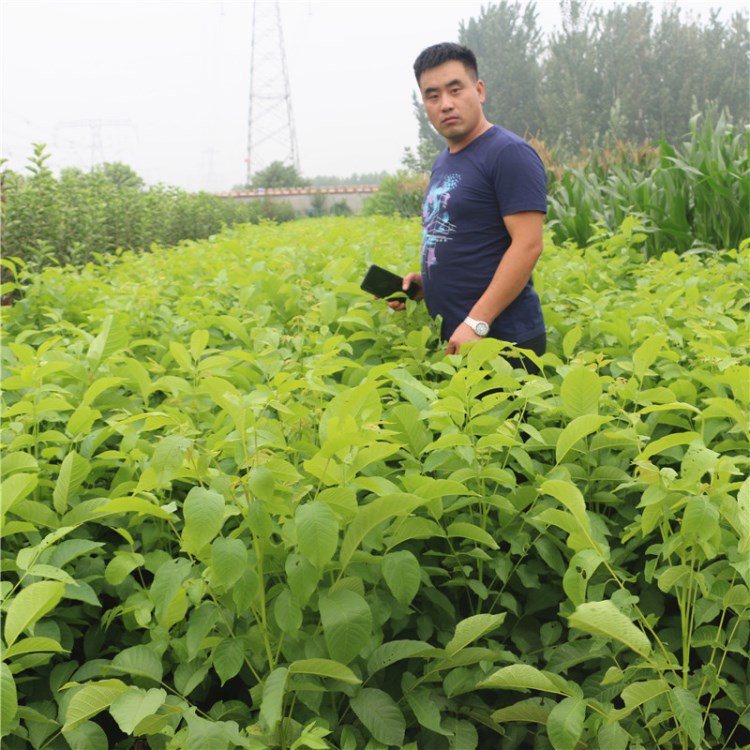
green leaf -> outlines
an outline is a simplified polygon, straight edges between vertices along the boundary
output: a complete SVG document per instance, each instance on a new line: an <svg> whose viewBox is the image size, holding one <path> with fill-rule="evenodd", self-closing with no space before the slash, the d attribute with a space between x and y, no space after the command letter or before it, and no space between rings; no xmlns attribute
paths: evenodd
<svg viewBox="0 0 750 750"><path fill-rule="evenodd" d="M150 596L154 606L154 613L159 624L168 629L177 622L181 621L185 614L187 609L185 594L182 584L189 574L191 567L190 561L183 558L178 558L161 564L154 575L150 590Z"/></svg>
<svg viewBox="0 0 750 750"><path fill-rule="evenodd" d="M107 315L104 319L102 323L101 331L91 343L87 355L87 359L93 363L97 364L104 360L112 354L128 345L128 334L122 320L112 315Z"/></svg>
<svg viewBox="0 0 750 750"><path fill-rule="evenodd" d="M96 399L100 395L107 390L117 386L124 382L124 378L111 376L109 377L102 377L97 379L88 387L81 400L82 406L90 406Z"/></svg>
<svg viewBox="0 0 750 750"><path fill-rule="evenodd" d="M365 727L376 740L384 744L399 747L403 746L406 724L404 716L396 702L386 693L381 690L373 688L362 688L350 701L350 706Z"/></svg>
<svg viewBox="0 0 750 750"><path fill-rule="evenodd" d="M342 569L346 568L350 561L352 556L366 535L376 527L387 520L406 515L424 502L421 498L416 498L412 495L395 493L388 495L383 495L358 510L357 515L349 525L343 539L339 557Z"/></svg>
<svg viewBox="0 0 750 750"><path fill-rule="evenodd" d="M157 713L165 702L167 697L166 690L159 688L153 688L146 690L135 687L131 687L116 697L113 701L109 711L122 731L127 735L132 735L139 724L144 719Z"/></svg>
<svg viewBox="0 0 750 750"><path fill-rule="evenodd" d="M683 514L680 532L687 543L699 543L707 541L719 531L719 510L704 497L700 496L693 496L687 502Z"/></svg>
<svg viewBox="0 0 750 750"><path fill-rule="evenodd" d="M296 598L300 606L303 607L307 604L316 589L321 576L321 571L300 555L292 554L287 557L285 564L285 569L290 589Z"/></svg>
<svg viewBox="0 0 750 750"><path fill-rule="evenodd" d="M210 601L205 601L190 613L186 637L186 642L188 658L192 660L197 656L207 635L220 620L220 615L219 611L214 603Z"/></svg>
<svg viewBox="0 0 750 750"><path fill-rule="evenodd" d="M590 536L591 531L584 498L580 491L573 483L560 480L547 480L540 486L540 492L555 497L570 512L585 535Z"/></svg>
<svg viewBox="0 0 750 750"><path fill-rule="evenodd" d="M118 586L125 580L132 571L144 564L145 559L142 555L133 552L117 550L113 558L108 563L104 573L105 579L111 586Z"/></svg>
<svg viewBox="0 0 750 750"><path fill-rule="evenodd" d="M412 456L419 456L424 448L431 442L431 436L420 419L419 411L413 404L402 403L391 410L387 424L395 428L396 436L408 449ZM424 408L428 405L428 400L423 397Z"/></svg>
<svg viewBox="0 0 750 750"><path fill-rule="evenodd" d="M398 661L416 657L426 658L435 654L436 649L424 641L412 640L393 640L382 644L373 651L368 660L368 674L372 675Z"/></svg>
<svg viewBox="0 0 750 750"><path fill-rule="evenodd" d="M567 416L574 419L584 415L598 415L599 403L602 392L600 376L594 371L582 366L575 366L567 373L560 387L560 397Z"/></svg>
<svg viewBox="0 0 750 750"><path fill-rule="evenodd" d="M116 671L132 677L146 678L160 684L163 677L163 670L162 659L149 645L140 644L125 649L116 654L112 661L111 668Z"/></svg>
<svg viewBox="0 0 750 750"><path fill-rule="evenodd" d="M38 484L38 478L36 474L16 473L4 480L0 486L0 513L4 516L15 504L31 494Z"/></svg>
<svg viewBox="0 0 750 750"><path fill-rule="evenodd" d="M138 484L138 491L149 491L155 489L168 487L173 479L181 473L185 457L192 445L192 440L181 435L168 435L159 440L156 446L147 468L143 473Z"/></svg>
<svg viewBox="0 0 750 750"><path fill-rule="evenodd" d="M575 750L583 731L586 704L584 700L574 697L567 697L561 701L551 710L547 719L547 734L555 750Z"/></svg>
<svg viewBox="0 0 750 750"><path fill-rule="evenodd" d="M389 373L390 377L397 383L404 397L408 402L419 410L423 410L429 407L430 403L436 399L436 394L421 380L416 378L406 370L398 367Z"/></svg>
<svg viewBox="0 0 750 750"><path fill-rule="evenodd" d="M488 547L492 549L500 548L494 538L485 530L473 524L464 522L454 522L447 527L446 531L448 538L462 538L470 540Z"/></svg>
<svg viewBox="0 0 750 750"><path fill-rule="evenodd" d="M263 684L263 690L260 711L260 720L263 726L269 731L274 731L282 717L288 672L287 667L279 667L272 671Z"/></svg>
<svg viewBox="0 0 750 750"><path fill-rule="evenodd" d="M477 750L479 740L478 733L475 724L465 720L460 719L454 715L449 715L445 720L446 728L449 732L448 741L448 750Z"/></svg>
<svg viewBox="0 0 750 750"><path fill-rule="evenodd" d="M721 459L721 454L709 449L700 441L694 441L689 446L682 460L681 465L680 474L683 479L690 481L699 482L706 474L711 475L715 473L718 463Z"/></svg>
<svg viewBox="0 0 750 750"><path fill-rule="evenodd" d="M574 353L575 349L582 337L582 331L580 326L576 325L567 332L563 338L563 353L566 358L570 359Z"/></svg>
<svg viewBox="0 0 750 750"><path fill-rule="evenodd" d="M72 696L65 712L63 732L73 729L84 722L103 711L108 709L115 699L129 689L121 680L111 679L86 684L76 691Z"/></svg>
<svg viewBox="0 0 750 750"><path fill-rule="evenodd" d="M648 369L656 360L659 355L663 353L667 338L665 334L657 334L646 340L633 354L634 374L641 380L647 373Z"/></svg>
<svg viewBox="0 0 750 750"><path fill-rule="evenodd" d="M589 602L579 605L569 617L569 625L590 634L602 636L621 642L644 657L650 653L651 645L647 636L624 614L620 611L612 601Z"/></svg>
<svg viewBox="0 0 750 750"><path fill-rule="evenodd" d="M103 729L97 724L91 721L87 721L71 729L62 732L65 739L71 750L109 750L110 746L107 736Z"/></svg>
<svg viewBox="0 0 750 750"><path fill-rule="evenodd" d="M193 331L190 341L190 352L193 359L198 360L207 346L209 339L209 332L204 329L200 329Z"/></svg>
<svg viewBox="0 0 750 750"><path fill-rule="evenodd" d="M213 541L211 552L211 564L212 582L228 591L238 581L248 564L248 553L245 543L240 539L230 539L219 537Z"/></svg>
<svg viewBox="0 0 750 750"><path fill-rule="evenodd" d="M585 602L588 584L594 574L603 561L602 557L598 551L590 548L579 551L573 556L563 577L563 590L575 606Z"/></svg>
<svg viewBox="0 0 750 750"><path fill-rule="evenodd" d="M209 662L202 662L198 659L187 662L181 662L174 672L174 685L177 691L187 698L205 679L211 666Z"/></svg>
<svg viewBox="0 0 750 750"><path fill-rule="evenodd" d="M48 561L50 565L62 568L68 564L74 559L98 550L106 545L104 542L99 542L88 539L70 539L64 541L57 545L50 551Z"/></svg>
<svg viewBox="0 0 750 750"><path fill-rule="evenodd" d="M543 703L543 699L537 697L529 699L523 700L492 713L491 718L497 723L511 722L516 721L546 725L551 708L548 704Z"/></svg>
<svg viewBox="0 0 750 750"><path fill-rule="evenodd" d="M248 482L248 488L254 497L269 502L273 500L275 491L275 478L272 471L264 465L260 465L252 470L249 475Z"/></svg>
<svg viewBox="0 0 750 750"><path fill-rule="evenodd" d="M4 654L4 658L8 660L21 655L31 653L53 652L60 653L67 651L58 641L45 637L30 637L16 642L5 650Z"/></svg>
<svg viewBox="0 0 750 750"><path fill-rule="evenodd" d="M597 736L598 746L602 748L607 748L607 750L627 750L629 741L629 736L627 731L622 727L618 721L608 721L602 725Z"/></svg>
<svg viewBox="0 0 750 750"><path fill-rule="evenodd" d="M339 526L333 511L325 502L313 502L299 505L295 514L295 519L299 552L314 565L321 569L332 559L338 546L339 536Z"/></svg>
<svg viewBox="0 0 750 750"><path fill-rule="evenodd" d="M166 520L173 520L174 516L171 512L162 508L147 500L136 497L122 497L112 499L96 509L97 515L108 515L124 513L136 513L159 518Z"/></svg>
<svg viewBox="0 0 750 750"><path fill-rule="evenodd" d="M670 691L670 687L666 681L661 679L654 679L632 683L621 691L621 698L624 704L624 708L618 710L611 715L618 719L626 717L637 708L653 699Z"/></svg>
<svg viewBox="0 0 750 750"><path fill-rule="evenodd" d="M328 678L344 682L348 684L355 685L361 684L361 680L347 667L336 661L320 658L307 659L297 660L291 663L288 668L289 674L302 674L311 675Z"/></svg>
<svg viewBox="0 0 750 750"><path fill-rule="evenodd" d="M0 666L0 737L6 736L12 729L11 725L16 715L18 705L17 692L13 675L7 664L3 663Z"/></svg>
<svg viewBox="0 0 750 750"><path fill-rule="evenodd" d="M244 648L241 641L234 638L225 638L215 647L213 655L213 663L214 669L219 677L222 685L228 680L236 676L240 671L244 663Z"/></svg>
<svg viewBox="0 0 750 750"><path fill-rule="evenodd" d="M53 505L58 514L62 515L66 512L69 503L89 473L91 468L89 461L73 451L63 459L53 492Z"/></svg>
<svg viewBox="0 0 750 750"><path fill-rule="evenodd" d="M417 594L421 581L421 570L418 560L409 550L402 550L386 554L383 559L382 568L383 576L393 596L404 606L408 606Z"/></svg>
<svg viewBox="0 0 750 750"><path fill-rule="evenodd" d="M372 629L372 614L368 605L364 598L355 592L343 588L319 597L319 605L325 640L331 658L346 665L356 657L369 641Z"/></svg>
<svg viewBox="0 0 750 750"><path fill-rule="evenodd" d="M687 734L693 746L698 747L702 746L704 734L703 725L702 708L696 696L692 692L681 687L673 687L671 693L671 704L674 711L675 717L682 728Z"/></svg>
<svg viewBox="0 0 750 750"><path fill-rule="evenodd" d="M409 691L405 693L405 697L409 706L414 714L419 724L427 729L440 735L447 736L451 734L450 730L443 729L441 725L442 718L440 710L435 701L433 693L429 690L423 688Z"/></svg>
<svg viewBox="0 0 750 750"><path fill-rule="evenodd" d="M515 664L501 668L477 684L479 688L510 689L532 689L562 695L572 696L577 693L563 678L549 672L540 670L532 666L523 664Z"/></svg>
<svg viewBox="0 0 750 750"><path fill-rule="evenodd" d="M6 643L10 648L22 632L31 626L55 608L63 596L65 584L61 582L42 581L42 582L33 583L23 589L10 601L5 619L4 631Z"/></svg>
<svg viewBox="0 0 750 750"><path fill-rule="evenodd" d="M695 440L701 438L697 432L690 431L669 434L663 437L648 443L641 453L634 459L635 463L648 460L652 456L677 446L690 444Z"/></svg>
<svg viewBox="0 0 750 750"><path fill-rule="evenodd" d="M445 647L445 653L447 657L453 656L470 644L490 632L496 629L502 624L506 616L505 612L497 615L491 614L482 614L471 616L459 622L456 627L454 636Z"/></svg>
<svg viewBox="0 0 750 750"><path fill-rule="evenodd" d="M214 491L200 487L193 487L185 499L183 506L183 511L185 522L181 538L183 549L190 554L196 555L217 536L223 526L224 520L225 501L222 495Z"/></svg>
<svg viewBox="0 0 750 750"><path fill-rule="evenodd" d="M179 367L181 372L189 374L193 372L194 368L194 364L190 355L187 349L182 343L173 340L169 342L169 349L170 353Z"/></svg>
<svg viewBox="0 0 750 750"><path fill-rule="evenodd" d="M302 625L303 619L302 611L298 601L290 589L284 588L274 601L273 609L275 618L280 630L293 636L297 634Z"/></svg>
<svg viewBox="0 0 750 750"><path fill-rule="evenodd" d="M568 454L583 438L595 432L604 424L611 421L611 417L592 414L585 414L575 418L563 429L558 438L556 445L556 461L559 465Z"/></svg>

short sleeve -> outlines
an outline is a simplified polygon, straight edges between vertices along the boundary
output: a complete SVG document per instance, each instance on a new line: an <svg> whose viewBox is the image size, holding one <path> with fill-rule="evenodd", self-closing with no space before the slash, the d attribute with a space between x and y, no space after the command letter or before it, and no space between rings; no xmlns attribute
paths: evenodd
<svg viewBox="0 0 750 750"><path fill-rule="evenodd" d="M547 213L547 179L543 163L534 149L526 142L516 142L507 145L500 151L495 166L495 188L501 215L505 216L526 211L536 211Z"/></svg>

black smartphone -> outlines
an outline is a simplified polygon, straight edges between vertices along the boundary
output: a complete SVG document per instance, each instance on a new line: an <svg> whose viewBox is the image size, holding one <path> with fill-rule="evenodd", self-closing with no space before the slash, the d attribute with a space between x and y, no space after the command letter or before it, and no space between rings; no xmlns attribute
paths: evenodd
<svg viewBox="0 0 750 750"><path fill-rule="evenodd" d="M412 299L416 296L420 289L419 285L415 282L411 283L407 291L402 290L402 285L403 281L402 277L388 270L376 265L371 265L361 283L361 289L372 294L377 297L386 299L396 294L405 294Z"/></svg>

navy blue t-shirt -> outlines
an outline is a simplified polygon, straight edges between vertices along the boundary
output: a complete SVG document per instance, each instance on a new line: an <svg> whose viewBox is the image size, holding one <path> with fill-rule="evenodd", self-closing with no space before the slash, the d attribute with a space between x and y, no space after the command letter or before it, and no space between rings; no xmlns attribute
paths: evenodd
<svg viewBox="0 0 750 750"><path fill-rule="evenodd" d="M540 158L531 146L514 133L498 126L494 126L453 155L446 148L435 161L423 206L423 228L421 267L425 300L430 314L443 316L442 337L447 340L487 288L511 240L502 217L524 211L547 212L546 173ZM520 294L491 325L490 336L515 343L522 343L544 333L544 321L538 296L530 279Z"/></svg>

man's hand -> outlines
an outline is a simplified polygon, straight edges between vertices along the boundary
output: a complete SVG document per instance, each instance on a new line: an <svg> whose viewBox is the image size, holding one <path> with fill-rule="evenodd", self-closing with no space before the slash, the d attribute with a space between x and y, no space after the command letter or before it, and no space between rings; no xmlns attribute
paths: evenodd
<svg viewBox="0 0 750 750"><path fill-rule="evenodd" d="M417 283L420 288L414 299L423 299L422 284L422 277L420 273L410 272L403 277L402 288L405 292L413 282ZM397 311L403 311L406 307L404 300L391 300L387 302L388 306Z"/></svg>
<svg viewBox="0 0 750 750"><path fill-rule="evenodd" d="M476 341L482 339L463 321L455 330L449 339L445 352L446 355L459 353L463 345L469 342Z"/></svg>

